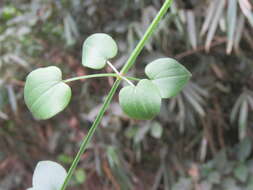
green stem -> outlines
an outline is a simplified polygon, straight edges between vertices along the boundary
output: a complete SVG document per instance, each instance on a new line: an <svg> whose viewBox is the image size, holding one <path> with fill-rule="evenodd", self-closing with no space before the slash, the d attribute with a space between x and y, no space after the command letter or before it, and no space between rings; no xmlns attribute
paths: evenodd
<svg viewBox="0 0 253 190"><path fill-rule="evenodd" d="M61 188L61 190L65 190L69 181L72 176L75 169L77 165L80 160L82 154L83 154L93 135L101 121L103 116L111 101L122 79L121 78L117 78L108 95L105 100L105 101L96 118L83 141L77 154L69 170L66 178L65 179L64 183ZM138 44L125 65L121 70L121 74L126 74L126 73L133 65L136 59L140 53L144 46L146 41L148 40L153 33L158 24L167 11L170 6L172 2L172 0L166 0L163 5L156 17L149 27L141 40Z"/></svg>
<svg viewBox="0 0 253 190"><path fill-rule="evenodd" d="M87 75L76 77L71 78L63 80L63 82L67 83L70 82L83 79L95 78L102 77L114 77L119 78L119 75L114 73L102 73L98 74L95 74ZM133 77L124 77L130 80L138 81L142 80L141 79Z"/></svg>
<svg viewBox="0 0 253 190"><path fill-rule="evenodd" d="M118 75L114 73L103 73L99 74L95 74L87 75L76 77L75 77L68 79L62 81L66 83L70 82L83 79L95 78L102 77L118 77Z"/></svg>
<svg viewBox="0 0 253 190"><path fill-rule="evenodd" d="M95 131L99 124L104 114L112 99L112 98L116 91L119 85L121 80L119 79L117 80L116 80L109 93L105 100L105 101L93 124L82 142L82 143L78 152L69 170L66 178L65 179L64 183L61 188L61 190L65 190L69 181L72 176L74 171L77 166L77 165L80 160L81 156L84 152L87 146L90 141L92 136L93 136Z"/></svg>
<svg viewBox="0 0 253 190"><path fill-rule="evenodd" d="M130 68L132 67L135 62L136 59L139 55L144 47L145 43L151 36L154 32L154 31L157 27L160 21L167 11L173 1L174 0L166 0L161 8L159 12L145 33L141 40L136 47L132 53L130 57L127 62L121 70L122 71L120 71L123 75L127 73Z"/></svg>

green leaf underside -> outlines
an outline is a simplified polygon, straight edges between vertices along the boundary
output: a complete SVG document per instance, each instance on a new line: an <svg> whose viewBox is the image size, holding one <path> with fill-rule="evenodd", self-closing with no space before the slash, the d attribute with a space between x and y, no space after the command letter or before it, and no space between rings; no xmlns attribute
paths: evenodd
<svg viewBox="0 0 253 190"><path fill-rule="evenodd" d="M69 86L62 81L62 74L60 69L54 66L49 67L41 68L35 70L28 75L25 86L24 93L25 102L29 109L32 113L35 118L40 119L48 119L52 117L64 109L68 104L70 100L71 96L71 90Z"/></svg>
<svg viewBox="0 0 253 190"><path fill-rule="evenodd" d="M118 51L117 45L115 41L109 35L101 33L97 33L92 35L86 39L83 45L82 58L82 62L83 66L94 69L102 69L105 65L107 60L111 58L115 57Z"/></svg>
<svg viewBox="0 0 253 190"><path fill-rule="evenodd" d="M119 94L119 101L122 108L125 113L130 117L136 119L141 119L147 120L151 119L157 115L160 111L161 103L161 96L160 96L158 88L149 80L145 79L142 79L135 87L131 86L129 86L122 88Z"/></svg>
<svg viewBox="0 0 253 190"><path fill-rule="evenodd" d="M160 58L150 63L146 66L145 71L146 74L158 88L162 98L169 98L177 95L180 91L185 85L187 83L191 76L191 74L184 66L179 63L174 59L170 58Z"/></svg>

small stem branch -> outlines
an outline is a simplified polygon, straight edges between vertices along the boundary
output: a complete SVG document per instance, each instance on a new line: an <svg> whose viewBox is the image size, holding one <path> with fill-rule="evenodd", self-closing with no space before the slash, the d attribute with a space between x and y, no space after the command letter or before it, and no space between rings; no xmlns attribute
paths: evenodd
<svg viewBox="0 0 253 190"><path fill-rule="evenodd" d="M110 61L107 61L107 63L118 76L120 78L124 80L132 86L135 86L132 82L125 77L123 76L122 75L113 65Z"/></svg>
<svg viewBox="0 0 253 190"><path fill-rule="evenodd" d="M76 77L71 78L63 80L63 82L67 83L70 82L78 80L93 78L106 77L113 77L117 78L119 77L118 74L112 73L101 73L99 74L95 74L87 75ZM141 79L133 77L124 77L128 80L138 81L141 80Z"/></svg>
<svg viewBox="0 0 253 190"><path fill-rule="evenodd" d="M62 81L66 83L70 82L83 79L95 78L102 77L118 77L118 75L113 73L102 73L100 74L85 75L83 76L75 77L68 79Z"/></svg>

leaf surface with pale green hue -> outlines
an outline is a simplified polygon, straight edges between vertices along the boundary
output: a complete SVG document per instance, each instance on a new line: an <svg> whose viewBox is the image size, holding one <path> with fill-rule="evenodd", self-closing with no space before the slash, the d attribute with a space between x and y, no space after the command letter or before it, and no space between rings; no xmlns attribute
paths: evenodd
<svg viewBox="0 0 253 190"><path fill-rule="evenodd" d="M106 34L101 33L97 33L92 35L86 39L83 45L82 56L82 62L83 66L94 69L101 69L106 65L106 61L111 58L115 57L118 51L117 45L113 38Z"/></svg>
<svg viewBox="0 0 253 190"><path fill-rule="evenodd" d="M70 100L71 96L71 90L69 86L62 81L62 74L60 69L54 66L49 66L51 67L40 68L33 71L27 76L26 82L24 90L24 96L25 102L29 109L32 113L35 118L40 119L48 119L52 117L64 109L68 104Z"/></svg>
<svg viewBox="0 0 253 190"><path fill-rule="evenodd" d="M122 108L125 113L130 117L136 119L141 119L146 120L151 119L157 115L160 111L161 103L161 97L158 89L150 80L144 79L137 84L137 86L129 86L125 87L120 91L119 96L119 101Z"/></svg>
<svg viewBox="0 0 253 190"><path fill-rule="evenodd" d="M170 58L160 58L150 63L146 66L145 71L146 74L158 88L160 92L162 98L169 98L178 94L179 92L184 86L187 83L191 76L191 74L184 66L179 63L174 59Z"/></svg>
<svg viewBox="0 0 253 190"><path fill-rule="evenodd" d="M26 190L60 190L65 178L66 178L67 174L66 170L59 164L55 162L51 161L40 161L37 165L34 172L33 177L33 187Z"/></svg>

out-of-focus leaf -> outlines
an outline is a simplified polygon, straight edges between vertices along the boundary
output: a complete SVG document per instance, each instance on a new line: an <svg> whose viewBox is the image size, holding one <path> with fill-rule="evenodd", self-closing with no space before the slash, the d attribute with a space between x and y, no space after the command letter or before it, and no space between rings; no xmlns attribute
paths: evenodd
<svg viewBox="0 0 253 190"><path fill-rule="evenodd" d="M151 134L153 137L158 139L161 138L163 132L163 128L160 123L156 122L153 122L149 125L151 125Z"/></svg>
<svg viewBox="0 0 253 190"><path fill-rule="evenodd" d="M193 186L191 179L187 178L180 178L178 182L177 183L173 185L172 190L190 190L194 187Z"/></svg>
<svg viewBox="0 0 253 190"><path fill-rule="evenodd" d="M179 10L176 2L174 1L171 6L171 7L170 11L172 15L176 15L175 17L171 17L174 19L172 19L175 24L177 29L181 36L182 34L183 36L184 31L183 27L184 17L185 10Z"/></svg>
<svg viewBox="0 0 253 190"><path fill-rule="evenodd" d="M230 120L231 122L235 122L237 113L238 113L241 105L245 98L244 94L241 94L237 100L236 101L236 102L233 107L230 115Z"/></svg>
<svg viewBox="0 0 253 190"><path fill-rule="evenodd" d="M203 108L199 102L197 101L195 97L190 94L189 94L187 90L184 90L183 93L186 98L198 114L202 116L203 117L205 116L205 112Z"/></svg>
<svg viewBox="0 0 253 190"><path fill-rule="evenodd" d="M212 190L212 184L207 182L208 181L205 181L200 184L200 188L204 190Z"/></svg>
<svg viewBox="0 0 253 190"><path fill-rule="evenodd" d="M241 107L239 117L239 139L242 140L246 135L247 126L248 110L248 104L246 100L244 100Z"/></svg>
<svg viewBox="0 0 253 190"><path fill-rule="evenodd" d="M110 147L107 147L107 152L106 150L108 160L111 167L113 167L118 166L120 162L119 159L118 154L117 156L116 148L112 146L108 146Z"/></svg>
<svg viewBox="0 0 253 190"><path fill-rule="evenodd" d="M243 183L246 182L246 181L248 177L248 169L245 164L240 164L239 166L235 168L234 173L235 177L241 182Z"/></svg>
<svg viewBox="0 0 253 190"><path fill-rule="evenodd" d="M239 0L239 4L241 9L243 13L247 18L252 27L253 27L253 17L252 6L249 0Z"/></svg>
<svg viewBox="0 0 253 190"><path fill-rule="evenodd" d="M58 160L63 163L66 164L71 164L73 160L73 158L72 157L65 154L61 154L58 156Z"/></svg>
<svg viewBox="0 0 253 190"><path fill-rule="evenodd" d="M0 112L0 118L4 120L8 120L9 119L8 115L1 111Z"/></svg>
<svg viewBox="0 0 253 190"><path fill-rule="evenodd" d="M236 30L237 16L237 0L229 0L228 3L227 21L228 26L227 31L228 42L227 43L227 54L230 54L232 50L234 39L234 35Z"/></svg>
<svg viewBox="0 0 253 190"><path fill-rule="evenodd" d="M245 18L242 13L241 13L238 19L238 21L236 27L235 37L234 42L234 46L237 53L239 53L239 46L242 35L244 28L245 22Z"/></svg>
<svg viewBox="0 0 253 190"><path fill-rule="evenodd" d="M141 142L144 138L150 129L151 126L150 125L147 125L140 127L134 138L134 143L137 144Z"/></svg>
<svg viewBox="0 0 253 190"><path fill-rule="evenodd" d="M215 1L210 1L210 3L207 11L207 15L206 15L204 23L201 29L200 35L203 36L207 31L210 26L212 20L216 10L217 0Z"/></svg>
<svg viewBox="0 0 253 190"><path fill-rule="evenodd" d="M221 151L216 154L214 160L213 158L214 166L218 171L219 169L219 172L223 172L225 168L228 161L227 157L226 152L227 151L223 150Z"/></svg>
<svg viewBox="0 0 253 190"><path fill-rule="evenodd" d="M248 137L247 137L243 139L238 146L238 148L236 152L238 160L243 161L244 161L250 156L252 149L252 142L250 138Z"/></svg>
<svg viewBox="0 0 253 190"><path fill-rule="evenodd" d="M253 111L253 95L252 94L248 94L250 95L247 95L247 98L249 106Z"/></svg>
<svg viewBox="0 0 253 190"><path fill-rule="evenodd" d="M249 176L250 178L248 181L247 185L246 190L252 190L253 188L253 177L251 176Z"/></svg>
<svg viewBox="0 0 253 190"><path fill-rule="evenodd" d="M243 190L237 186L236 183L235 179L231 178L227 178L223 180L222 185L224 190L226 189L227 190Z"/></svg>
<svg viewBox="0 0 253 190"><path fill-rule="evenodd" d="M208 176L208 181L213 184L220 184L221 180L221 176L219 172L213 171L215 172L211 172Z"/></svg>
<svg viewBox="0 0 253 190"><path fill-rule="evenodd" d="M227 1L224 0L216 0L215 3L216 5L215 10L216 8L215 12L216 11L213 18L212 17L212 21L209 29L208 32L205 44L205 47L206 51L210 51L209 50L211 46L211 43L213 38L219 22L219 20L221 17L225 6L225 2Z"/></svg>
<svg viewBox="0 0 253 190"><path fill-rule="evenodd" d="M14 113L17 114L18 109L17 105L17 101L15 93L12 85L7 85L8 96L9 98L9 102Z"/></svg>
<svg viewBox="0 0 253 190"><path fill-rule="evenodd" d="M195 15L193 11L192 10L188 10L187 12L186 10L187 20L187 31L190 41L190 43L194 50L195 49L197 48L197 34L196 30Z"/></svg>
<svg viewBox="0 0 253 190"><path fill-rule="evenodd" d="M5 20L8 20L14 17L18 12L18 11L14 6L10 5L8 6L4 6L1 13L1 17Z"/></svg>
<svg viewBox="0 0 253 190"><path fill-rule="evenodd" d="M124 133L127 138L132 139L136 134L138 130L138 127L136 126L132 126L134 127L130 127L126 129L125 133Z"/></svg>
<svg viewBox="0 0 253 190"><path fill-rule="evenodd" d="M73 45L76 41L76 40L79 36L79 33L76 23L71 15L68 13L64 19L64 28L65 38L67 42L68 47L69 46Z"/></svg>
<svg viewBox="0 0 253 190"><path fill-rule="evenodd" d="M85 182L86 178L86 174L84 170L82 169L77 169L75 173L75 176L77 183L82 184Z"/></svg>

